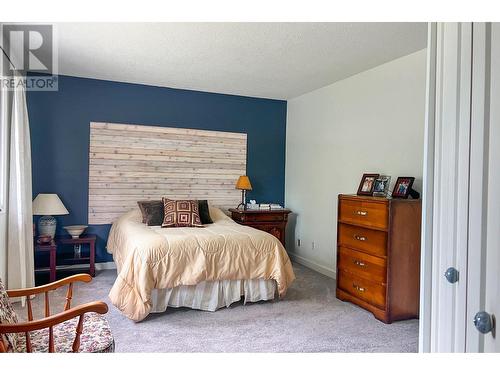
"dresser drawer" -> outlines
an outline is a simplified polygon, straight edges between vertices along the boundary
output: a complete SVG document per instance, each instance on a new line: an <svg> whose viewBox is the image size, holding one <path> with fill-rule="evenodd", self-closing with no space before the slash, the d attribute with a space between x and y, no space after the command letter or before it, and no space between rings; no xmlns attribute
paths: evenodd
<svg viewBox="0 0 500 375"><path fill-rule="evenodd" d="M359 276L377 283L386 283L386 260L383 258L376 257L360 252L346 248L340 247L339 246L338 268L344 270L348 271L353 274Z"/></svg>
<svg viewBox="0 0 500 375"><path fill-rule="evenodd" d="M282 222L287 220L287 214L281 213L275 213L268 211L266 211L261 213L257 212L258 213L232 213L232 217L235 221L248 222Z"/></svg>
<svg viewBox="0 0 500 375"><path fill-rule="evenodd" d="M338 230L338 238L339 246L345 246L363 251L378 256L386 256L387 252L387 233L383 231L373 230L361 227L339 223Z"/></svg>
<svg viewBox="0 0 500 375"><path fill-rule="evenodd" d="M385 230L388 228L388 204L386 201L374 202L346 199L340 199L339 216L339 220L355 224L365 225L374 228Z"/></svg>
<svg viewBox="0 0 500 375"><path fill-rule="evenodd" d="M377 306L380 308L385 309L386 295L386 289L384 285L372 282L362 278L343 270L339 270L338 279L338 287L348 293L372 305Z"/></svg>
<svg viewBox="0 0 500 375"><path fill-rule="evenodd" d="M250 226L256 229L258 229L266 232L271 234L283 242L284 240L285 228L285 224L279 223L273 224L251 223L245 223L242 225Z"/></svg>

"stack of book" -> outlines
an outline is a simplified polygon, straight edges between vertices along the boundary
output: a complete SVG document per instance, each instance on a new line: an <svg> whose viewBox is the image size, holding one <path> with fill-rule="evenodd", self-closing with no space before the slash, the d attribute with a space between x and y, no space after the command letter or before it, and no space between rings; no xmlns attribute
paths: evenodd
<svg viewBox="0 0 500 375"><path fill-rule="evenodd" d="M260 205L259 203L259 209L262 210L269 210L278 209L282 209L282 206L278 204L261 203Z"/></svg>

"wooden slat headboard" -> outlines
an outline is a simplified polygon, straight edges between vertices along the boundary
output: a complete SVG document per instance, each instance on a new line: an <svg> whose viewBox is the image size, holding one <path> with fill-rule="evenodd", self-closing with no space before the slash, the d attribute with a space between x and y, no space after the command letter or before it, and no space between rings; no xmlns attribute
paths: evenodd
<svg viewBox="0 0 500 375"><path fill-rule="evenodd" d="M246 174L247 135L240 133L134 125L92 122L90 127L89 174L89 224L108 224L122 214L137 207L137 200L158 199L164 196L174 199L208 199L210 203L224 209L236 206L240 201L241 193L234 188L237 177Z"/></svg>

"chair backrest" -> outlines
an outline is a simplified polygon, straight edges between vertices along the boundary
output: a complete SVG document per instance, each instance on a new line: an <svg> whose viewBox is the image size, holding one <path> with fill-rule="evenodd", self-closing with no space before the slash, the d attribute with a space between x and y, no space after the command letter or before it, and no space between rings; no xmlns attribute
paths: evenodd
<svg viewBox="0 0 500 375"><path fill-rule="evenodd" d="M1 279L0 280L0 324L11 324L18 323L18 318L13 308ZM8 333L0 335L0 339L3 340L4 344L7 348L7 351L14 351L17 347L20 338L18 333Z"/></svg>

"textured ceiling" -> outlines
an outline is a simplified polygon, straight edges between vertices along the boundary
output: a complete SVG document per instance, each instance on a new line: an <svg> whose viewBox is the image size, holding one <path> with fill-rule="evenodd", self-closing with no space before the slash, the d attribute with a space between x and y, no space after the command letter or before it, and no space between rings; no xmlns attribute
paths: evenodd
<svg viewBox="0 0 500 375"><path fill-rule="evenodd" d="M60 74L178 88L279 99L289 99L426 47L426 23L63 23L57 25Z"/></svg>

